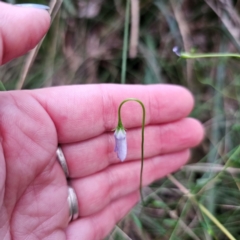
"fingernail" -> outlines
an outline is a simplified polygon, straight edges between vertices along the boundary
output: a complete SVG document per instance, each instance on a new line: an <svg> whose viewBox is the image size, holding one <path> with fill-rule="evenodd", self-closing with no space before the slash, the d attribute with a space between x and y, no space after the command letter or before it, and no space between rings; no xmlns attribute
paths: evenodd
<svg viewBox="0 0 240 240"><path fill-rule="evenodd" d="M27 3L23 4L15 4L15 6L25 7L30 8L35 8L39 9L48 10L50 9L49 6L40 4L36 4Z"/></svg>

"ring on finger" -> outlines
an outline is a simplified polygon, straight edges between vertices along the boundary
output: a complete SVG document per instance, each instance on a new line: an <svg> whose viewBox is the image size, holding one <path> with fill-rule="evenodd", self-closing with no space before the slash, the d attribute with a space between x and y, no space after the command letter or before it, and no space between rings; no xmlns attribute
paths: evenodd
<svg viewBox="0 0 240 240"><path fill-rule="evenodd" d="M78 206L78 202L76 194L74 190L71 186L68 186L68 196L69 212L69 222L74 220L78 218L79 215L78 214L79 211Z"/></svg>
<svg viewBox="0 0 240 240"><path fill-rule="evenodd" d="M66 159L60 146L58 146L57 151L56 149L57 158L65 174L66 178L70 177L69 176L69 172L67 164Z"/></svg>

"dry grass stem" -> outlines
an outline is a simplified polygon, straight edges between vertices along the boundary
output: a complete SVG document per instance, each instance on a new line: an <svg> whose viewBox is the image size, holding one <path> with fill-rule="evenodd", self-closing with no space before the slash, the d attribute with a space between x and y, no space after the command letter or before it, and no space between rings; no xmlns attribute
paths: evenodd
<svg viewBox="0 0 240 240"><path fill-rule="evenodd" d="M226 28L232 36L240 48L240 18L237 12L232 4L232 1L226 0L217 1L213 0L205 0L205 1L219 17L225 26Z"/></svg>
<svg viewBox="0 0 240 240"><path fill-rule="evenodd" d="M139 30L139 0L131 0L131 28L130 39L129 54L130 58L135 58L137 55L138 48Z"/></svg>
<svg viewBox="0 0 240 240"><path fill-rule="evenodd" d="M221 231L231 240L236 240L226 228L219 222L217 218L213 215L200 203L196 200L194 196L190 197L189 192L181 183L170 174L171 175L168 175L169 180L177 186L185 195L189 195L191 201L199 207L203 214L204 213Z"/></svg>
<svg viewBox="0 0 240 240"><path fill-rule="evenodd" d="M185 195L189 195L190 193L190 191L186 188L184 188L186 187L182 185L177 179L173 177L174 176L170 174L166 176L168 177L168 179L178 187Z"/></svg>
<svg viewBox="0 0 240 240"><path fill-rule="evenodd" d="M200 164L189 165L183 166L181 169L185 171L200 172L220 172L224 171L235 174L236 173L240 173L240 169L238 168L229 167L227 168L222 165L218 164L202 163L204 164L198 163Z"/></svg>
<svg viewBox="0 0 240 240"><path fill-rule="evenodd" d="M117 234L121 235L122 239L125 240L132 240L123 230L116 225L111 235L112 239L117 239L113 236L115 236L115 234Z"/></svg>
<svg viewBox="0 0 240 240"><path fill-rule="evenodd" d="M176 20L178 23L179 29L182 37L184 48L186 52L190 52L192 47L192 42L191 44L190 36L191 36L187 21L186 20L182 10L181 9L181 5L179 2L179 1L174 0L170 0L171 4ZM188 84L190 89L194 88L193 87L192 79L193 75L193 66L194 60L190 59L187 59L186 63L187 63L186 67L187 79Z"/></svg>

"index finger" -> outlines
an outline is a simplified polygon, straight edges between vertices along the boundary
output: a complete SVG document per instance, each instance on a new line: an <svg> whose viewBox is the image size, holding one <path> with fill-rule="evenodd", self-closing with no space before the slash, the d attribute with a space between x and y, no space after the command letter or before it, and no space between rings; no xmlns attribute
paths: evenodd
<svg viewBox="0 0 240 240"><path fill-rule="evenodd" d="M95 137L106 131L114 130L117 124L117 113L119 104L127 98L136 98L142 101L146 109L146 125L157 124L175 121L185 117L189 114L192 109L194 102L191 93L183 87L172 85L131 85L99 84L97 85L85 85L58 87L38 90L30 92L40 103L48 113L55 125L57 131L59 143L67 143L80 141ZM141 126L142 120L142 110L139 104L135 102L127 102L122 109L122 120L125 128L132 128Z"/></svg>

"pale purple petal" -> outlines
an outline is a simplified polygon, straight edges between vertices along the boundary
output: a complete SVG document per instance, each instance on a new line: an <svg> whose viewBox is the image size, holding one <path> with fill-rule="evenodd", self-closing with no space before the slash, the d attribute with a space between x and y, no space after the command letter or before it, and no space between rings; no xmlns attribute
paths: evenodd
<svg viewBox="0 0 240 240"><path fill-rule="evenodd" d="M117 129L114 134L115 140L115 152L116 152L118 157L122 162L126 159L127 151L127 143L126 134L125 130L121 129Z"/></svg>
<svg viewBox="0 0 240 240"><path fill-rule="evenodd" d="M180 47L176 46L171 50L178 56L181 56L181 51Z"/></svg>

